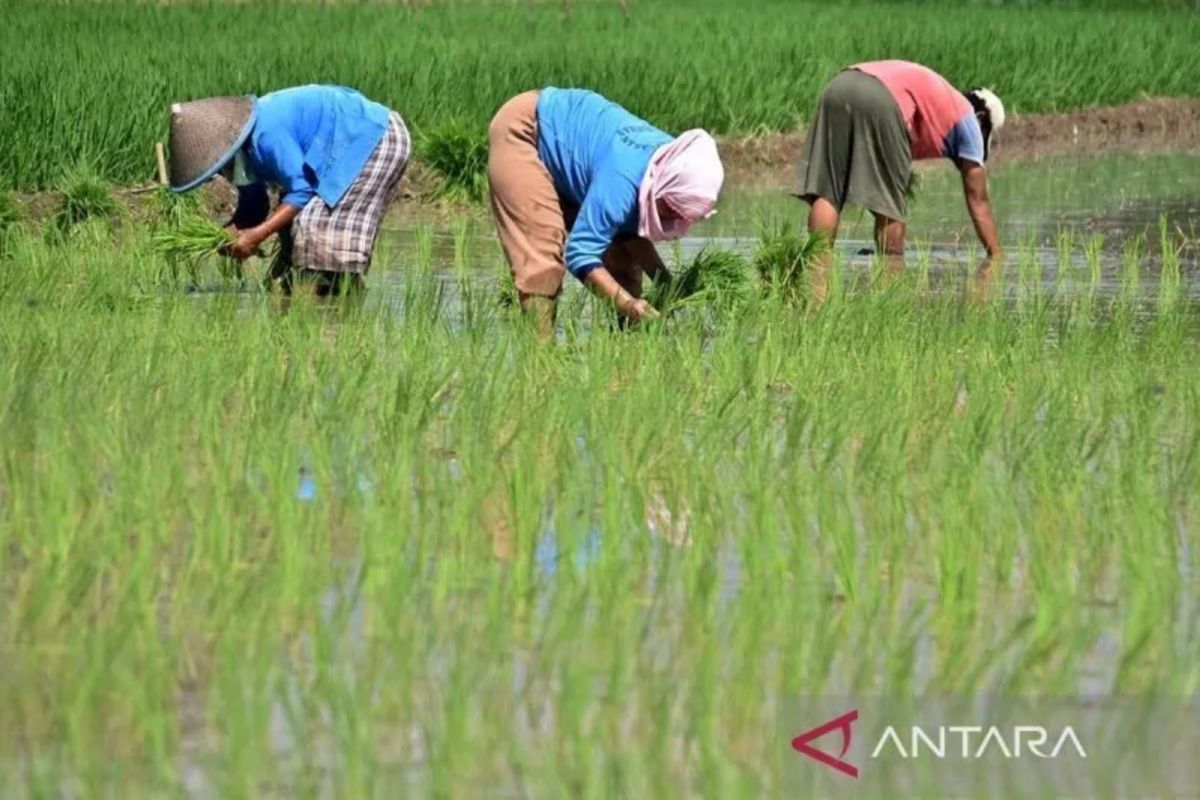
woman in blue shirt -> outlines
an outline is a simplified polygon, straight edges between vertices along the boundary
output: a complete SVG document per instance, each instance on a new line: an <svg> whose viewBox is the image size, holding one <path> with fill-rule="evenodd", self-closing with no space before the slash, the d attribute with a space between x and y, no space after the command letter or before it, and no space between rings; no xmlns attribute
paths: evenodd
<svg viewBox="0 0 1200 800"><path fill-rule="evenodd" d="M193 189L221 173L238 188L238 206L231 222L238 231L237 241L228 248L228 254L240 260L251 256L269 236L280 234L284 285L289 288L293 263L304 277L313 279L317 293L337 293L348 276L355 285L368 270L381 220L398 188L411 154L411 139L400 115L346 87L310 85L273 92L262 97L218 97L173 105L170 137L172 190L181 192ZM275 211L270 211L266 184L278 187L280 199Z"/></svg>
<svg viewBox="0 0 1200 800"><path fill-rule="evenodd" d="M640 296L643 270L654 279L669 277L651 242L681 238L693 224L712 215L725 176L714 140L705 131L693 130L674 138L592 91L550 88L513 97L498 111L489 129L489 178L493 216L524 310L532 315L543 335L552 335L554 306L568 271L600 296L610 299L623 316L632 320L654 317L657 312Z"/></svg>

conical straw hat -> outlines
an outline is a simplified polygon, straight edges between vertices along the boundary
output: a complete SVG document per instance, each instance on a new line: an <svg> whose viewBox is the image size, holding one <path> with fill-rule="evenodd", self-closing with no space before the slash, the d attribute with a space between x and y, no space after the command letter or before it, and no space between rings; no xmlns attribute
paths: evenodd
<svg viewBox="0 0 1200 800"><path fill-rule="evenodd" d="M227 96L173 104L171 111L170 138L170 188L177 192L187 191L205 182L230 160L252 131L257 112L257 100L252 96Z"/></svg>

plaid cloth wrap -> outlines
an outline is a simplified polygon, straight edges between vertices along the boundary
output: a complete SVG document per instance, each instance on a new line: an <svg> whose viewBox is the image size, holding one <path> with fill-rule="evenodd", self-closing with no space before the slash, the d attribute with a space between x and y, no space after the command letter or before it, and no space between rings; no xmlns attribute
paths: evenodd
<svg viewBox="0 0 1200 800"><path fill-rule="evenodd" d="M330 207L318 195L309 201L293 223L294 245L292 260L297 267L331 272L366 273L370 266L374 246L382 219L397 192L411 155L411 137L400 115L393 111L385 134L355 180L336 206Z"/></svg>

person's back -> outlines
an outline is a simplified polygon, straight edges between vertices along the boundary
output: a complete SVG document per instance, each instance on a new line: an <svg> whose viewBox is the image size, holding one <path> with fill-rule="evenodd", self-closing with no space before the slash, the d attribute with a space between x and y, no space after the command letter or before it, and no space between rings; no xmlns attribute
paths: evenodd
<svg viewBox="0 0 1200 800"><path fill-rule="evenodd" d="M365 164L387 128L390 110L350 88L328 85L306 85L271 92L258 100L256 125L250 139L256 166L264 168L264 177L287 187L310 175L318 179L311 188L331 206L336 204ZM293 198L298 202L306 200L301 192Z"/></svg>
<svg viewBox="0 0 1200 800"><path fill-rule="evenodd" d="M971 104L962 93L934 70L916 63L898 60L859 63L852 68L870 75L883 83L895 99L910 134L913 159L927 159L945 156L958 157L956 142L968 134L980 147L970 147L970 156L982 164L982 141ZM961 128L974 125L974 131L956 131L956 127Z"/></svg>
<svg viewBox="0 0 1200 800"><path fill-rule="evenodd" d="M617 171L630 181L635 192L656 149L672 140L669 135L598 94L592 91L549 87L541 92L538 103L539 156L550 173L560 197L575 205L581 205L599 169L603 167Z"/></svg>

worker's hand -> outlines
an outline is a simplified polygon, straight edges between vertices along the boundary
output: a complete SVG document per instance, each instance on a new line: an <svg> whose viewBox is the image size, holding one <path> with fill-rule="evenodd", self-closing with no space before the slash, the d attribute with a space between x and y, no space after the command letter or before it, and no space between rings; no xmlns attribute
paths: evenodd
<svg viewBox="0 0 1200 800"><path fill-rule="evenodd" d="M222 254L238 260L243 260L258 254L258 250L262 240L253 230L244 230L239 232L236 241L224 248Z"/></svg>
<svg viewBox="0 0 1200 800"><path fill-rule="evenodd" d="M644 299L638 298L621 310L623 314L632 321L637 321L658 319L660 316L659 312Z"/></svg>

